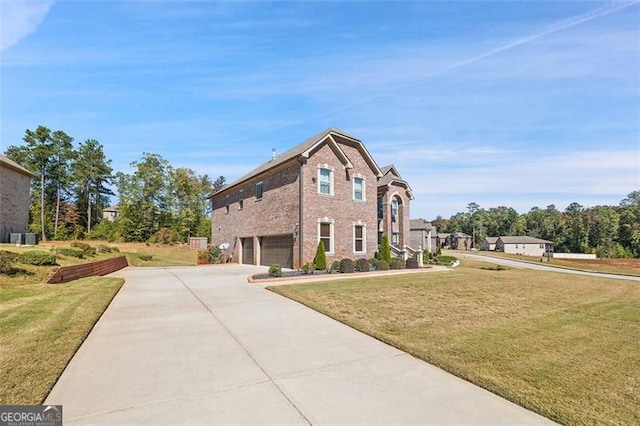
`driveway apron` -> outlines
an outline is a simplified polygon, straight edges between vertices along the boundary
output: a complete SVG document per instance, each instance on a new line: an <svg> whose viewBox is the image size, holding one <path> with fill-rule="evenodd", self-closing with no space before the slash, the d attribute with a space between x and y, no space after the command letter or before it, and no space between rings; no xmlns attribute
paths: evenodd
<svg viewBox="0 0 640 426"><path fill-rule="evenodd" d="M45 402L49 404L63 404L64 424L403 424L546 424L550 421L293 301L246 282L246 276L266 268L244 265L222 265L207 267L150 268L128 268L115 274L126 278L126 283L69 364Z"/></svg>

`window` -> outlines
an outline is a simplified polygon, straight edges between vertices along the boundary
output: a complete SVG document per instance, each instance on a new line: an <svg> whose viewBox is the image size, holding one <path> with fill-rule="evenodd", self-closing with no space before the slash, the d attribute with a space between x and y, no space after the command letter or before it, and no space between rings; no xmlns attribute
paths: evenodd
<svg viewBox="0 0 640 426"><path fill-rule="evenodd" d="M397 247L398 245L399 247L399 233L395 232L393 234L392 232L391 244Z"/></svg>
<svg viewBox="0 0 640 426"><path fill-rule="evenodd" d="M228 213L229 213L229 196L226 196L225 199L225 212Z"/></svg>
<svg viewBox="0 0 640 426"><path fill-rule="evenodd" d="M391 216L392 222L397 222L398 210L398 203L397 199L393 198L391 202Z"/></svg>
<svg viewBox="0 0 640 426"><path fill-rule="evenodd" d="M364 182L363 178L357 177L356 176L353 180L353 200L364 201L365 199L364 186Z"/></svg>
<svg viewBox="0 0 640 426"><path fill-rule="evenodd" d="M318 231L319 241L322 241L324 245L326 253L334 253L333 240L333 222L327 218L323 219L319 219L318 226Z"/></svg>
<svg viewBox="0 0 640 426"><path fill-rule="evenodd" d="M539 247L540 249L544 249L545 248L544 244L540 244Z"/></svg>
<svg viewBox="0 0 640 426"><path fill-rule="evenodd" d="M383 211L384 211L383 204L383 200L380 198L378 198L377 201L377 206L378 218L379 220L383 219L384 216Z"/></svg>
<svg viewBox="0 0 640 426"><path fill-rule="evenodd" d="M333 179L331 170L327 168L320 168L318 174L318 193L328 195L333 195L332 184Z"/></svg>
<svg viewBox="0 0 640 426"><path fill-rule="evenodd" d="M260 182L256 184L256 200L261 200L263 196L264 188L264 182Z"/></svg>
<svg viewBox="0 0 640 426"><path fill-rule="evenodd" d="M244 190L240 190L239 193L238 198L239 206L239 210L242 210L243 208L244 194Z"/></svg>
<svg viewBox="0 0 640 426"><path fill-rule="evenodd" d="M365 238L365 232L364 225L354 225L354 253L362 253L366 251Z"/></svg>

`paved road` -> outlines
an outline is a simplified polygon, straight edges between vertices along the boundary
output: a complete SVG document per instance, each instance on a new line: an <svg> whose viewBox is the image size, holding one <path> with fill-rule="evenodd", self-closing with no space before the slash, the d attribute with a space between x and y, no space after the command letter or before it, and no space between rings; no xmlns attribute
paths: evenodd
<svg viewBox="0 0 640 426"><path fill-rule="evenodd" d="M468 254L465 253L456 255L459 257L480 260L511 267L537 270L551 272L570 274L614 279L640 282L640 277L607 273L582 271L578 270L546 265L543 263L537 264L528 262L513 260L475 254Z"/></svg>
<svg viewBox="0 0 640 426"><path fill-rule="evenodd" d="M63 404L64 424L337 424L550 424L548 420L288 299L246 282L247 274L266 269L243 265L223 265L210 267L152 268L128 268L116 274L126 278L126 283L72 360L47 399L45 404Z"/></svg>

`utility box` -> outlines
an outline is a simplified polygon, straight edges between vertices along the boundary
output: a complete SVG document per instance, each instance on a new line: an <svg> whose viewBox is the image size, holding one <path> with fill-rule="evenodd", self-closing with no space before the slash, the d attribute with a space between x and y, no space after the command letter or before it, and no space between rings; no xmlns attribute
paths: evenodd
<svg viewBox="0 0 640 426"><path fill-rule="evenodd" d="M25 235L25 239L24 243L27 245L37 245L38 243L38 234L32 233L26 233Z"/></svg>
<svg viewBox="0 0 640 426"><path fill-rule="evenodd" d="M24 244L24 234L18 233L11 233L10 236L10 242L11 244L20 245Z"/></svg>
<svg viewBox="0 0 640 426"><path fill-rule="evenodd" d="M204 249L208 248L207 247L208 240L207 237L190 237L189 239L189 243L190 249L197 250Z"/></svg>

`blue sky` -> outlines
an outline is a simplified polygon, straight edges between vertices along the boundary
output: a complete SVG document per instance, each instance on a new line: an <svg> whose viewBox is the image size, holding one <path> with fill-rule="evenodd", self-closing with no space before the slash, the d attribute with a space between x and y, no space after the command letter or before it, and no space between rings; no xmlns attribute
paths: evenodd
<svg viewBox="0 0 640 426"><path fill-rule="evenodd" d="M392 162L415 191L411 217L448 217L476 201L483 209L506 204L522 213L551 204L562 210L574 200L585 206L618 204L629 192L640 189L640 6L637 2L547 1L440 2L370 1L270 2L262 1L1 1L0 148L20 143L25 130L41 125L65 131L79 142L92 137L102 143L116 170L130 171L129 164L147 151L165 156L172 165L234 180L270 158L272 147L280 153L333 125L363 141L381 167Z"/></svg>

